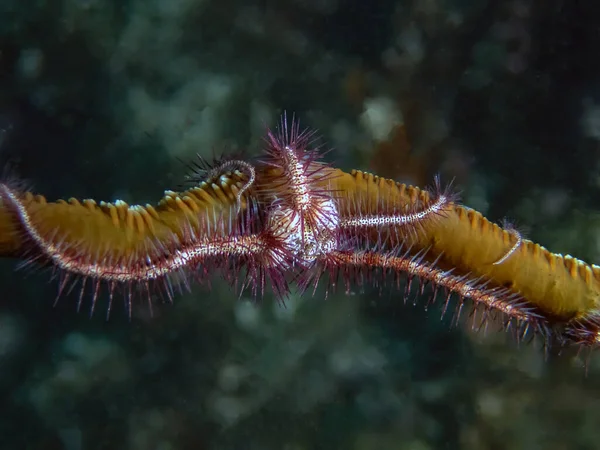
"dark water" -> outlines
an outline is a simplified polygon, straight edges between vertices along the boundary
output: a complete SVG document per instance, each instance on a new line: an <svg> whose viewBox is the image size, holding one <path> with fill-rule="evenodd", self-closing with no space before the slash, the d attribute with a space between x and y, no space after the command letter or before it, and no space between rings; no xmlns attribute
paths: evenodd
<svg viewBox="0 0 600 450"><path fill-rule="evenodd" d="M260 153L264 124L274 124L282 110L293 111L303 124L316 128L333 151L328 158L344 169L356 168L419 184L429 183L437 171L446 179L455 177L465 202L497 222L507 216L552 251L569 253L591 262L598 261L600 100L600 8L592 1L425 1L287 0L283 1L193 0L21 2L6 0L0 4L0 118L2 159L20 176L51 199L72 197L151 203L183 181L183 159L244 150L249 157ZM411 449L591 449L599 447L600 360L594 351L584 371L587 354L566 350L545 355L538 345L518 345L503 332L471 333L469 323L452 327L450 315L441 320L441 306L404 305L399 292L370 289L349 295L292 296L284 309L268 297L256 306L247 295L241 299L220 279L178 297L173 305L157 305L151 318L145 305L136 305L131 322L119 302L106 322L104 298L90 320L88 296L82 312L76 313L77 291L53 306L57 288L47 271L16 271L16 261L6 260L0 264L0 449ZM412 147L381 150L374 140L402 122Z"/></svg>

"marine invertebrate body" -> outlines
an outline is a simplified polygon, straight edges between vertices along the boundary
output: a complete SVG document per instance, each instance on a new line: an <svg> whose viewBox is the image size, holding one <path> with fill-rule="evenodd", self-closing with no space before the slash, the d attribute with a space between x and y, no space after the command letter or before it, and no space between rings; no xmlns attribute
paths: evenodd
<svg viewBox="0 0 600 450"><path fill-rule="evenodd" d="M461 205L451 187L443 187L438 178L430 189L409 186L359 171L347 173L326 164L311 132L301 130L297 121L282 118L278 131L267 131L265 157L255 161L221 159L211 166L200 160L189 178L193 186L181 192L167 191L157 205L128 205L123 202L110 203L71 199L55 202L0 182L0 256L20 258L57 268L61 274L59 293L81 282L80 307L86 286L92 286L92 312L102 286L108 287L109 311L116 291L123 290L130 311L136 291L145 292L150 305L156 292L173 299L175 285L189 286L191 280L203 280L218 271L241 289L249 289L260 297L269 284L279 299L284 299L294 283L304 292L329 277L328 289L334 289L341 280L346 287L406 278L408 290L413 279L432 286L434 298L439 289L445 291L445 311L452 293L458 297L457 315L468 300L484 310L484 319L491 311L506 315L506 327L513 327L521 335L529 331L556 336L560 342L593 346L600 342L600 269L572 257L555 254L521 236L516 230L493 224L476 211Z"/></svg>

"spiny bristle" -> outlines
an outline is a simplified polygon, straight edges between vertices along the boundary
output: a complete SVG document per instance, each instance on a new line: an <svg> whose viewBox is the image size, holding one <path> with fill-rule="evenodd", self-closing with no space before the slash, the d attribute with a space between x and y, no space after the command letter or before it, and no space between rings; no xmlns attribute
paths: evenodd
<svg viewBox="0 0 600 450"><path fill-rule="evenodd" d="M301 163L306 164L321 158L324 155L319 152L319 145L309 150L309 148L319 140L316 131L307 128L301 129L299 121L293 116L290 123L288 123L287 114L288 113L284 112L275 133L268 128L265 140L267 145L266 150L266 162L275 167L285 169L281 165L285 162L287 158L296 158Z"/></svg>
<svg viewBox="0 0 600 450"><path fill-rule="evenodd" d="M586 317L574 320L568 324L565 330L565 336L570 342L581 345L591 347L597 347L600 343L600 314L592 313Z"/></svg>
<svg viewBox="0 0 600 450"><path fill-rule="evenodd" d="M448 184L442 184L440 174L435 174L433 184L426 190L430 192L434 198L445 197L448 203L456 203L460 202L461 198L461 191L457 190L454 184L454 178Z"/></svg>
<svg viewBox="0 0 600 450"><path fill-rule="evenodd" d="M270 286L275 298L282 302L289 295L289 288L286 277L286 273L290 270L290 265L293 257L281 239L267 232L263 232L259 236L261 248L254 252L250 252L235 263L239 268L231 272L236 274L233 280L233 284L237 286L239 279L239 272L243 270L244 274L240 287L240 295L246 288L250 290L252 297L257 300L263 297L267 291L267 287Z"/></svg>

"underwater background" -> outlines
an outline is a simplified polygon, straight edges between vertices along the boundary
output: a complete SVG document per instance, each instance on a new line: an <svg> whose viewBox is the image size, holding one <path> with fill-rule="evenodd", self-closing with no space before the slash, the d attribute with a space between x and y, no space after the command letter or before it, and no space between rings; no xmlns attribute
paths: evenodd
<svg viewBox="0 0 600 450"><path fill-rule="evenodd" d="M600 262L600 8L595 0L123 0L0 1L0 154L21 177L50 199L74 197L152 203L182 183L187 160L243 150L250 157L260 153L265 124L274 125L283 110L295 113L302 125L317 129L330 152L331 163L346 170L356 168L424 187L438 174L460 186L463 201L496 222L508 217L533 240L555 252L568 253L590 262ZM402 292L357 291L351 294L291 296L283 308L269 297L257 304L219 280L177 297L175 303L155 306L152 318L144 305L138 305L130 322L124 309L115 306L108 322L101 308L90 319L88 303L78 314L75 293L54 303L58 287L47 271L18 270L16 261L0 261L0 449L65 450L92 449L170 450L207 449L355 450L504 449L600 449L600 354L566 350L545 352L540 343L520 344L502 331L472 332L468 315L455 327L450 313L442 319L442 302L425 309L423 298L402 302Z"/></svg>

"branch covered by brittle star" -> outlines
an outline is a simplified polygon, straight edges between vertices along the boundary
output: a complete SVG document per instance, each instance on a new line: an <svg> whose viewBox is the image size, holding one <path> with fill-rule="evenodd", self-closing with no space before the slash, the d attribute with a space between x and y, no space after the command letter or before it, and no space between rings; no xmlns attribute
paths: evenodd
<svg viewBox="0 0 600 450"><path fill-rule="evenodd" d="M523 322L565 326L573 340L590 346L600 342L600 321L596 319L600 306L600 268L569 256L552 253L511 230L493 224L479 213L460 204L452 189L442 188L438 179L432 189L420 189L358 171L347 173L325 164L322 152L314 144L314 133L300 129L296 120L289 124L284 116L278 132L267 132L265 157L254 163L240 159L220 160L209 166L199 161L193 187L182 192L167 191L158 205L130 206L120 200L113 203L74 200L49 202L7 182L0 182L0 256L20 256L28 263L50 264L70 278L91 279L109 283L111 290L118 283L131 288L130 280L137 280L143 286L158 277L168 283L182 272L205 276L217 269L229 279L251 288L258 297L269 282L280 297L288 294L287 281L299 277L320 261L337 261L337 266L370 269L367 265L419 277ZM389 253L401 245L412 250L405 256Z"/></svg>

